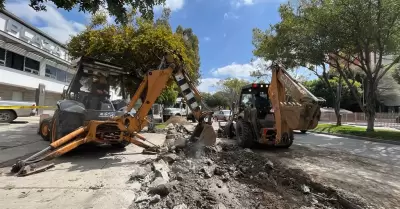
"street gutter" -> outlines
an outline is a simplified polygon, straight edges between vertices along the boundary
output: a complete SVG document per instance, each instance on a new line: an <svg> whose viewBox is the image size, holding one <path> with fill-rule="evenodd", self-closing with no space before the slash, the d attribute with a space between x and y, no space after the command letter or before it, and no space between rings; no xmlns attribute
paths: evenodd
<svg viewBox="0 0 400 209"><path fill-rule="evenodd" d="M389 140L379 139L367 137L358 136L346 134L340 134L334 133L322 132L318 131L308 130L308 132L310 132L320 134L324 134L336 136L350 138L360 140L375 142L390 144L396 145L400 145L400 141Z"/></svg>

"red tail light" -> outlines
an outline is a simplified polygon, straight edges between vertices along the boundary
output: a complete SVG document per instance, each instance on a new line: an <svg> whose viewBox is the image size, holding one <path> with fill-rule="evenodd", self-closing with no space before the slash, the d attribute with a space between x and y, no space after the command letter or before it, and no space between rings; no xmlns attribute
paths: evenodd
<svg viewBox="0 0 400 209"><path fill-rule="evenodd" d="M257 88L258 86L258 84L252 84L253 89L254 88Z"/></svg>

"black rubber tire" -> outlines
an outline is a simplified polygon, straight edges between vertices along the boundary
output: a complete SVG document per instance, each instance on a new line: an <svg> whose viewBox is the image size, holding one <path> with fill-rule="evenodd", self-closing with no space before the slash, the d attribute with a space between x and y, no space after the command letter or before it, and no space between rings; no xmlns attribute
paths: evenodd
<svg viewBox="0 0 400 209"><path fill-rule="evenodd" d="M253 138L254 138L251 125L249 122L246 122L242 120L238 120L236 123L236 138L239 146L243 148L251 148L253 145Z"/></svg>
<svg viewBox="0 0 400 209"><path fill-rule="evenodd" d="M52 121L50 131L50 141L53 142L57 140L61 137L58 130L59 124L59 110L57 109L54 113L52 119Z"/></svg>
<svg viewBox="0 0 400 209"><path fill-rule="evenodd" d="M289 134L289 142L286 144L278 146L285 149L286 149L290 147L292 145L294 140L294 135L292 130Z"/></svg>
<svg viewBox="0 0 400 209"><path fill-rule="evenodd" d="M308 130L301 130L300 129L301 133L305 134L307 131Z"/></svg>
<svg viewBox="0 0 400 209"><path fill-rule="evenodd" d="M12 110L0 110L1 115L2 114L6 114L4 115L8 117L1 120L0 119L0 123L9 123L16 119L17 116L16 115Z"/></svg>
<svg viewBox="0 0 400 209"><path fill-rule="evenodd" d="M39 134L45 142L46 141L50 141L51 135L50 127L51 123L51 119L44 119L40 124L39 130ZM47 125L47 136L45 132L44 134L43 131L42 131L45 125L46 127Z"/></svg>

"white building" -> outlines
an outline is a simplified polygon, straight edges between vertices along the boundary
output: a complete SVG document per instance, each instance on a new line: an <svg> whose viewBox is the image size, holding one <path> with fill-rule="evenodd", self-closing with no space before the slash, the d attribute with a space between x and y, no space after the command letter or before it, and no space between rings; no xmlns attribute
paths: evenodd
<svg viewBox="0 0 400 209"><path fill-rule="evenodd" d="M0 11L0 96L2 100L32 101L36 101L37 105L55 105L57 100L61 99L61 94L65 85L68 85L73 76L74 72L70 67L70 59L68 55L66 47L61 43L7 11ZM41 90L44 86L44 91L39 91L39 85L41 85Z"/></svg>

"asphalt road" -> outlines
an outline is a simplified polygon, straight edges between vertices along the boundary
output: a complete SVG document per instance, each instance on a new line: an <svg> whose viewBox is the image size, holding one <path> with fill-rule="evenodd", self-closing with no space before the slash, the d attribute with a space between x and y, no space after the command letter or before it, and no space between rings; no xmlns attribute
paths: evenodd
<svg viewBox="0 0 400 209"><path fill-rule="evenodd" d="M321 147L328 148L334 150L339 150L348 152L352 154L360 156L384 161L390 164L400 166L400 145L396 145L381 143L373 142L362 140L354 139L345 137L341 137L323 134L308 133L304 134L295 134L295 144L307 147Z"/></svg>

